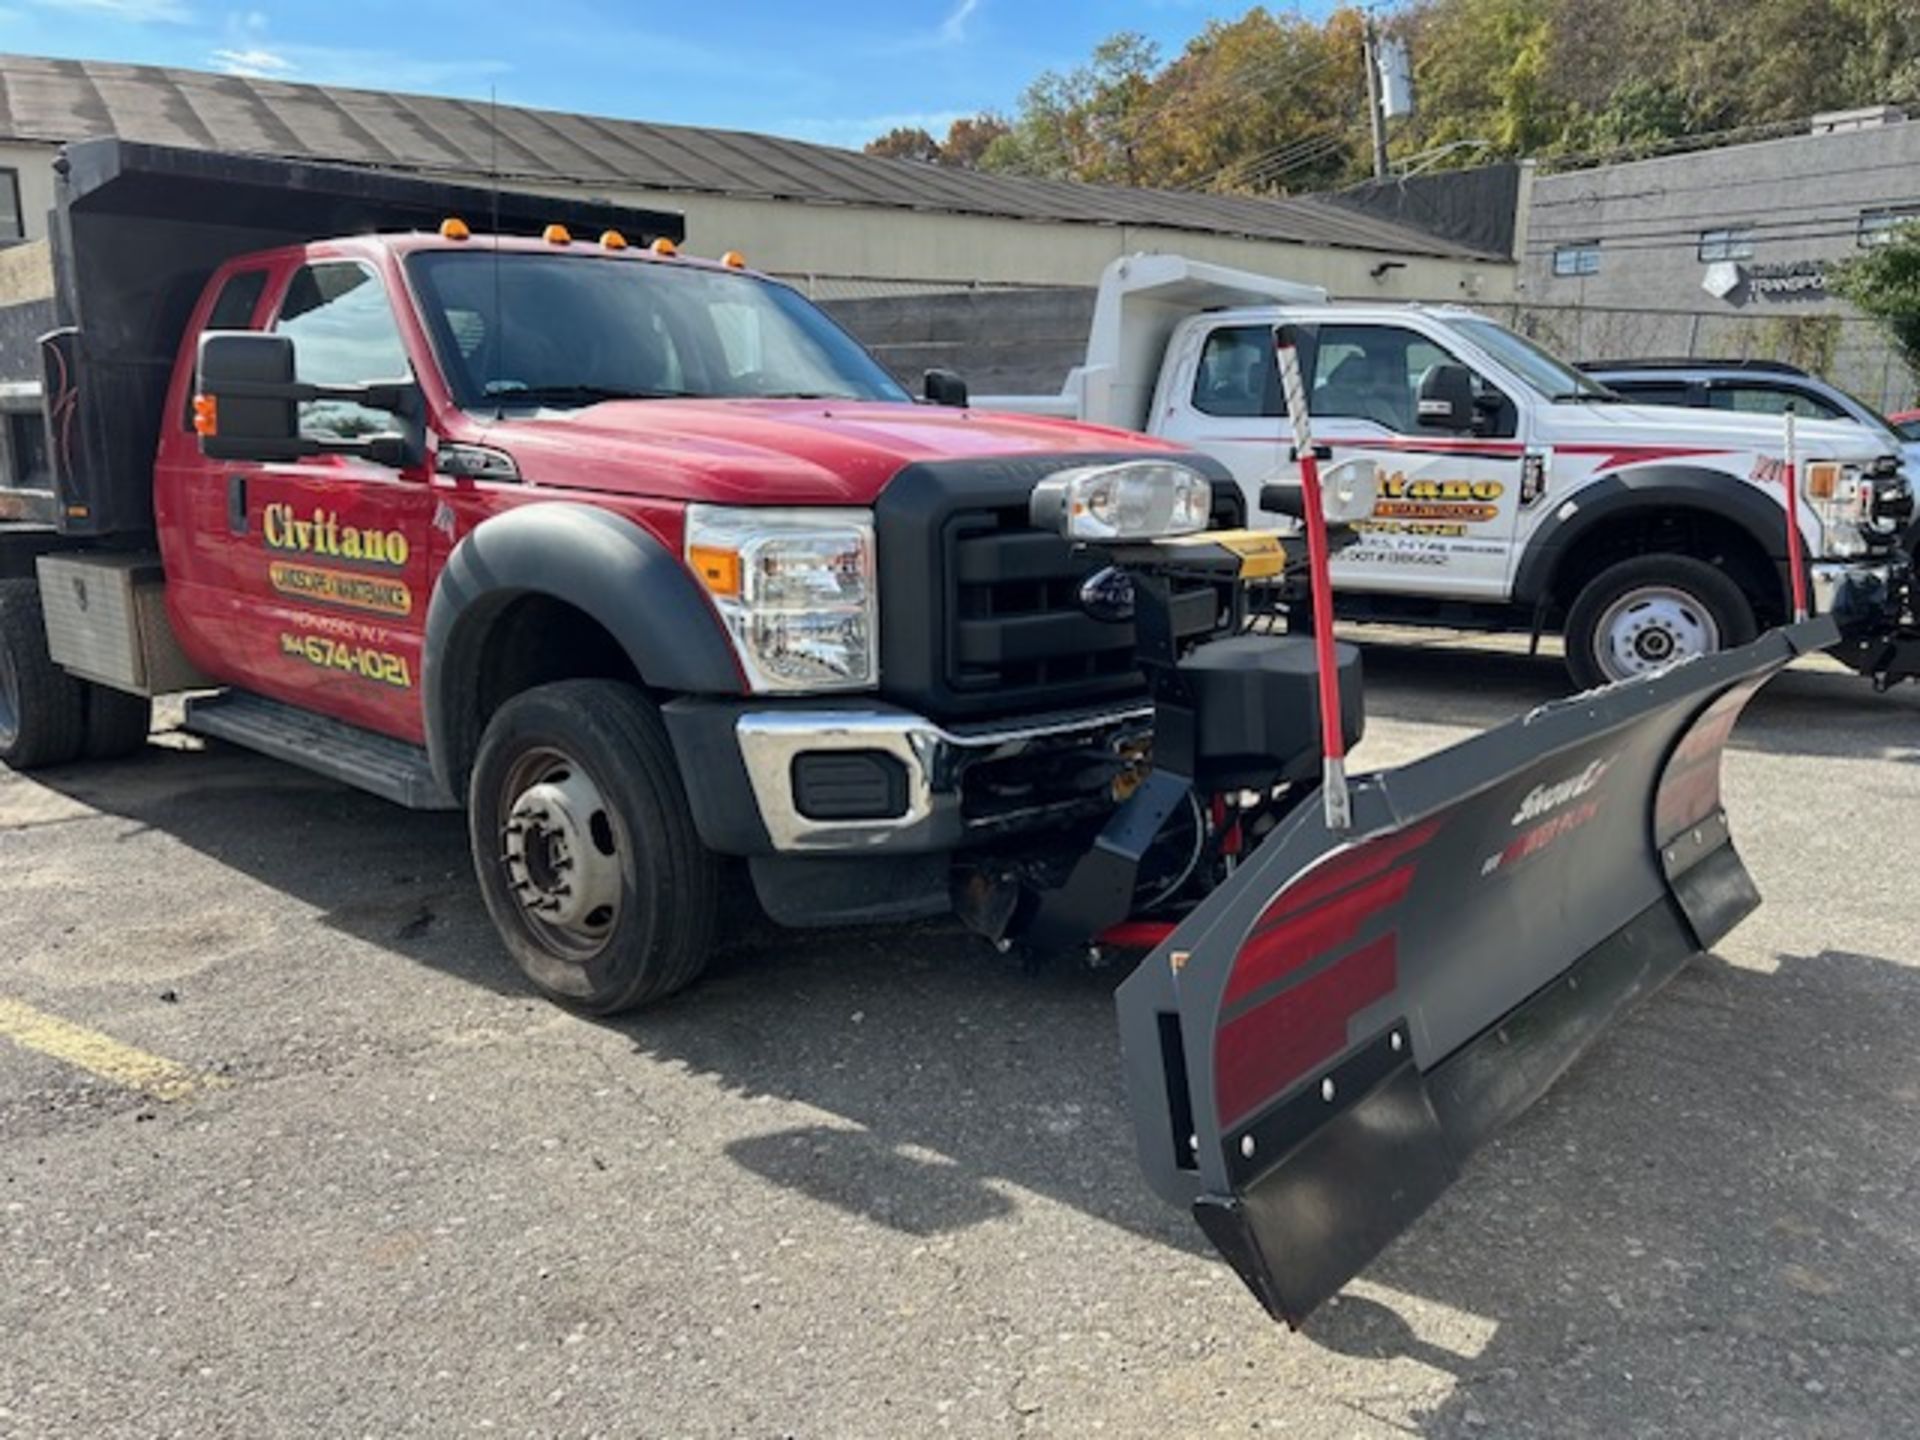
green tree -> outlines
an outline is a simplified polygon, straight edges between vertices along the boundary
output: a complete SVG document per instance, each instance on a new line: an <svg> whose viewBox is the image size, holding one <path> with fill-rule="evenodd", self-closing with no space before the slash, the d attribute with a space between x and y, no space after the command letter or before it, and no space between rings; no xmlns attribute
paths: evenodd
<svg viewBox="0 0 1920 1440"><path fill-rule="evenodd" d="M1829 288L1879 324L1892 341L1911 378L1920 381L1920 223L1910 223L1897 230L1891 240L1835 268L1829 274Z"/></svg>

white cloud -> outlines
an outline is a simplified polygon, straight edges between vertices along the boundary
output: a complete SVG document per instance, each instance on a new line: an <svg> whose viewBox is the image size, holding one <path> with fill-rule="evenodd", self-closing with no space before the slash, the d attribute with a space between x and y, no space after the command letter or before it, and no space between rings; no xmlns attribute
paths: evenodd
<svg viewBox="0 0 1920 1440"><path fill-rule="evenodd" d="M183 23L193 19L190 10L178 0L32 0L41 9L103 16L135 23Z"/></svg>
<svg viewBox="0 0 1920 1440"><path fill-rule="evenodd" d="M967 23L979 7L980 0L959 0L958 4L941 25L939 31L939 40L946 45L956 45L964 42Z"/></svg>
<svg viewBox="0 0 1920 1440"><path fill-rule="evenodd" d="M270 34L269 17L258 9L228 15L224 45L209 52L209 64L224 73L255 79L282 79L352 88L479 93L487 80L512 68L504 62L488 60L438 60L382 49L318 45L276 41Z"/></svg>
<svg viewBox="0 0 1920 1440"><path fill-rule="evenodd" d="M272 78L289 75L299 68L283 56L262 48L235 49L223 48L212 51L211 59L216 68L224 73L251 78Z"/></svg>

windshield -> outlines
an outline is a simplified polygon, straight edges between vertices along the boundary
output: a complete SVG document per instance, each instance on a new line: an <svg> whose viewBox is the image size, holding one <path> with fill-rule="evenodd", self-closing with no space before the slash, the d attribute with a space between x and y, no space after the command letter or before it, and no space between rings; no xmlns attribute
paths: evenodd
<svg viewBox="0 0 1920 1440"><path fill-rule="evenodd" d="M561 254L479 251L416 253L408 264L438 355L459 403L468 407L523 404L582 405L615 398L828 398L905 402L910 397L853 339L795 291L753 276L673 264Z"/></svg>
<svg viewBox="0 0 1920 1440"><path fill-rule="evenodd" d="M1529 340L1494 322L1478 317L1458 319L1457 327L1492 357L1525 383L1550 400L1585 400L1610 401L1619 399L1613 392Z"/></svg>

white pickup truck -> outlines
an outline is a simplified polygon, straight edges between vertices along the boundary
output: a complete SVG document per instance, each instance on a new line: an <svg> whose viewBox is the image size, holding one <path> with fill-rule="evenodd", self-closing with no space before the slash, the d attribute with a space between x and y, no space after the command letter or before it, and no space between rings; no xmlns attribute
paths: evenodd
<svg viewBox="0 0 1920 1440"><path fill-rule="evenodd" d="M1564 635L1569 669L1583 688L1744 642L1789 616L1782 419L1631 404L1499 323L1463 307L1332 301L1323 289L1166 255L1135 255L1110 264L1102 279L1085 358L1058 395L977 397L979 408L1063 416L1149 433L1219 458L1242 485L1254 523L1290 524L1258 503L1264 484L1299 480L1274 359L1275 327L1293 327L1310 393L1315 439L1337 461L1364 455L1378 461L1379 498L1358 542L1335 559L1338 611L1348 618ZM1838 595L1909 619L1911 487L1878 435L1852 422L1799 422L1802 502L1798 519L1817 612L1832 608Z"/></svg>

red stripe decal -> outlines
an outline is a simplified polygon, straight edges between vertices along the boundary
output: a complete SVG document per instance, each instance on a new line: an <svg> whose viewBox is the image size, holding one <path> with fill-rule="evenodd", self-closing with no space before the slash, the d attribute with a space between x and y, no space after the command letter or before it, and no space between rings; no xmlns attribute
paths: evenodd
<svg viewBox="0 0 1920 1440"><path fill-rule="evenodd" d="M1218 1121L1224 1129L1267 1104L1309 1072L1340 1053L1347 1045L1350 1018L1359 1010L1392 993L1397 983L1396 937L1391 932L1347 956L1323 972L1223 1026L1215 1038L1215 1102Z"/></svg>
<svg viewBox="0 0 1920 1440"><path fill-rule="evenodd" d="M1435 818L1409 829L1375 838L1328 860L1276 896L1256 923L1255 930L1265 928L1283 917L1300 913L1344 889L1381 872L1425 845L1438 829L1442 820Z"/></svg>
<svg viewBox="0 0 1920 1440"><path fill-rule="evenodd" d="M1223 1005L1229 1006L1319 957L1350 944L1369 918L1403 899L1417 869L1412 865L1403 865L1350 888L1307 911L1268 919L1263 917L1238 955L1223 996Z"/></svg>
<svg viewBox="0 0 1920 1440"><path fill-rule="evenodd" d="M1681 446L1640 446L1604 443L1584 443L1580 444L1559 444L1552 447L1559 454L1601 456L1596 469L1605 470L1675 458L1686 458L1731 453L1725 449Z"/></svg>

